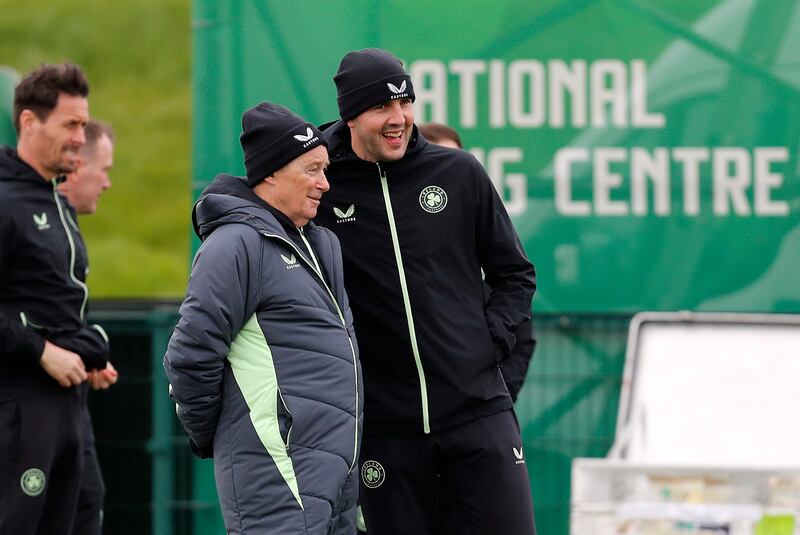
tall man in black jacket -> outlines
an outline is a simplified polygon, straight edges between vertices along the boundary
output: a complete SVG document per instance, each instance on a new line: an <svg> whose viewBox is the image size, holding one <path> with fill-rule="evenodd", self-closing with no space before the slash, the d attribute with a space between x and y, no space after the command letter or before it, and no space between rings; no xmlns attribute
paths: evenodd
<svg viewBox="0 0 800 535"><path fill-rule="evenodd" d="M14 120L18 135L17 148L0 147L0 532L18 535L69 534L73 522L82 467L81 446L81 398L77 386L87 379L87 370L105 368L108 354L107 336L98 326L88 326L85 319L87 258L85 248L75 222L75 211L58 195L57 178L78 168L78 151L85 142L84 128L88 120L88 84L80 68L73 64L44 65L25 76L15 90Z"/></svg>
<svg viewBox="0 0 800 535"><path fill-rule="evenodd" d="M434 533L438 514L434 489L438 478L456 499L460 513L473 534L534 535L533 507L518 423L499 367L515 344L514 329L530 316L530 306L535 287L535 274L498 195L480 163L469 154L427 143L414 126L412 83L401 62L385 50L369 49L346 54L334 79L341 119L324 131L332 155L328 173L331 189L318 210L317 221L335 231L342 244L346 282L360 342L365 386L365 426L361 460L361 500L369 535ZM485 302L481 269L492 291Z"/></svg>

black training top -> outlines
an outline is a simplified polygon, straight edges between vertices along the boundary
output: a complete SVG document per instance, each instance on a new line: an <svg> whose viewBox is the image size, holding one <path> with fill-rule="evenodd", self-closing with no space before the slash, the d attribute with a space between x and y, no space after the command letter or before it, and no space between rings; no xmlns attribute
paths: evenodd
<svg viewBox="0 0 800 535"><path fill-rule="evenodd" d="M24 377L44 377L44 372L38 362L47 340L79 354L88 369L105 367L108 356L107 336L98 326L87 326L85 319L88 290L85 281L88 268L86 250L77 225L74 210L58 192L56 180L47 181L17 155L16 149L3 146L0 150L0 379L17 380Z"/></svg>
<svg viewBox="0 0 800 535"><path fill-rule="evenodd" d="M515 343L514 328L530 317L530 303L535 290L535 274L496 190L480 163L469 153L428 143L415 129L405 156L395 162L371 163L359 159L351 150L349 128L341 120L323 131L329 143L331 163L327 173L332 188L323 197L315 221L333 230L341 240L346 284L359 340L365 384L365 433L428 433L510 408L512 404L498 364L507 357ZM482 272L492 290L488 302L484 298Z"/></svg>

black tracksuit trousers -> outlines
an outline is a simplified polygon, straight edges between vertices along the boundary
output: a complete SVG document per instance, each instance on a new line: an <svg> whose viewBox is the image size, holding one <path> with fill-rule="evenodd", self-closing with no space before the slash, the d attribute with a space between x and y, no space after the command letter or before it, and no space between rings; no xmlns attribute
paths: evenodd
<svg viewBox="0 0 800 535"><path fill-rule="evenodd" d="M82 467L81 408L81 396L77 387L63 388L48 376L35 379L0 382L0 535L62 535L70 533L75 513Z"/></svg>
<svg viewBox="0 0 800 535"><path fill-rule="evenodd" d="M96 449L94 431L88 405L89 385L85 383L80 386L83 398L81 411L83 442L83 471L81 477L78 502L72 535L100 535L102 531L102 526L105 489Z"/></svg>
<svg viewBox="0 0 800 535"><path fill-rule="evenodd" d="M518 422L512 408L500 413L480 418L453 428L424 435L370 435L367 425L362 443L360 497L368 535L440 535L444 534L475 535L535 535L533 504Z"/></svg>

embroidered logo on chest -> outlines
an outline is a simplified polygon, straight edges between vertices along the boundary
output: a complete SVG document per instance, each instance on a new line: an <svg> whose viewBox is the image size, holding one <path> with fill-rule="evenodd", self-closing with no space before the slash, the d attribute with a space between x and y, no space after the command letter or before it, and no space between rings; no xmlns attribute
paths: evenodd
<svg viewBox="0 0 800 535"><path fill-rule="evenodd" d="M422 190L419 197L419 202L422 209L429 213L438 213L444 210L447 204L448 198L446 192L441 188L432 184Z"/></svg>
<svg viewBox="0 0 800 535"><path fill-rule="evenodd" d="M35 224L36 224L39 231L42 231L50 228L48 221L47 214L46 212L43 212L39 215L35 214L34 213L32 217Z"/></svg>
<svg viewBox="0 0 800 535"><path fill-rule="evenodd" d="M285 262L287 270L296 268L301 267L297 260L294 254L292 254L288 257L282 254L281 255L281 259Z"/></svg>
<svg viewBox="0 0 800 535"><path fill-rule="evenodd" d="M340 223L353 222L356 220L355 215L355 208L354 204L352 204L344 211L336 207L333 208L333 211L336 217L336 223Z"/></svg>

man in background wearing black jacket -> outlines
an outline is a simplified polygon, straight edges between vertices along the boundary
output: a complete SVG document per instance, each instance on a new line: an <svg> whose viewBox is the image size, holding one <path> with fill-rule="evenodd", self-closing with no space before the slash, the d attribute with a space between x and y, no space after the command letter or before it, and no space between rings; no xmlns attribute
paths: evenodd
<svg viewBox="0 0 800 535"><path fill-rule="evenodd" d="M100 327L86 324L85 309L89 293L84 279L88 268L85 248L75 223L75 211L58 195L57 178L78 168L78 151L85 142L84 128L88 120L88 84L79 66L67 63L60 65L44 65L25 76L15 90L14 121L18 136L17 148L0 147L0 532L18 535L69 534L73 522L82 467L81 448L81 398L77 386L87 379L87 370L106 368L109 341Z"/></svg>
<svg viewBox="0 0 800 535"><path fill-rule="evenodd" d="M361 502L369 535L433 533L439 523L435 492L437 481L450 491L471 534L535 535L532 499L519 428L500 368L516 343L514 332L529 317L536 276L497 192L479 162L470 154L428 143L413 124L413 85L401 62L385 50L369 49L346 54L335 77L341 120L323 130L332 156L329 169L330 191L322 201L316 220L336 232L342 245L346 283L360 343L365 390L365 423L361 462ZM484 297L482 271L491 290L488 300Z"/></svg>

